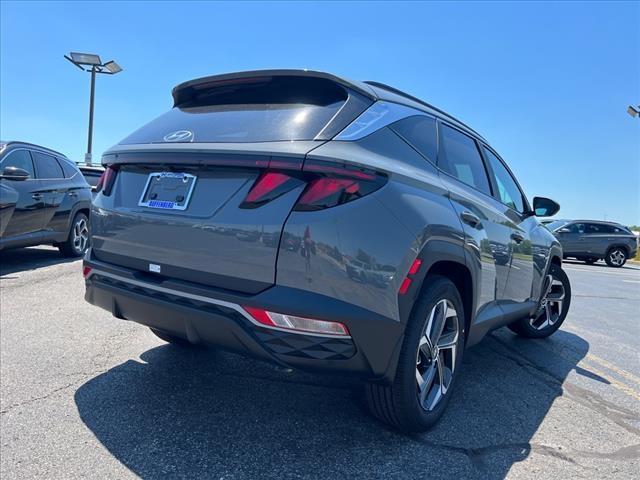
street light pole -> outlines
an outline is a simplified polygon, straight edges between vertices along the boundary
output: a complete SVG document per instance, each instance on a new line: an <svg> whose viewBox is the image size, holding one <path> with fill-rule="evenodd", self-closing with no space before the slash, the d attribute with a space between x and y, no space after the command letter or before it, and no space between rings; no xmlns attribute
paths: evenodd
<svg viewBox="0 0 640 480"><path fill-rule="evenodd" d="M89 118L88 139L87 153L84 161L91 165L92 163L92 144L93 126L94 108L95 86L96 71L95 66L92 66L91 71L91 77L90 100Z"/></svg>
<svg viewBox="0 0 640 480"><path fill-rule="evenodd" d="M103 63L98 55L94 54L72 52L68 55L63 55L66 59L82 70L91 73L90 101L89 112L89 124L88 133L87 152L85 156L85 161L88 165L92 165L92 141L93 129L94 109L95 87L96 74L104 74L113 75L122 71L122 68L113 60Z"/></svg>

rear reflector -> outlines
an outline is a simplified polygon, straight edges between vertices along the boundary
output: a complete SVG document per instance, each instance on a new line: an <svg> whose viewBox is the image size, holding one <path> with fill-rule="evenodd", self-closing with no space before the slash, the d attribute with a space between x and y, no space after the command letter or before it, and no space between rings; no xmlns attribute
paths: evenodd
<svg viewBox="0 0 640 480"><path fill-rule="evenodd" d="M85 266L83 268L83 276L84 278L88 278L92 270L92 267L86 266Z"/></svg>
<svg viewBox="0 0 640 480"><path fill-rule="evenodd" d="M403 281L399 289L399 294L402 295L406 294L409 289L411 285L412 281L411 279L407 277Z"/></svg>
<svg viewBox="0 0 640 480"><path fill-rule="evenodd" d="M409 275L415 275L419 270L422 263L422 260L420 259L415 259L410 268L408 272Z"/></svg>
<svg viewBox="0 0 640 480"><path fill-rule="evenodd" d="M400 286L398 293L401 295L405 295L409 290L412 284L412 280L411 276L413 276L418 273L422 264L422 259L416 258L412 263L406 276Z"/></svg>
<svg viewBox="0 0 640 480"><path fill-rule="evenodd" d="M273 327L277 327L289 330L297 331L300 333L309 333L348 336L349 332L346 326L338 322L319 320L278 313L272 312L257 308L246 306L242 308L249 313L255 320L264 325Z"/></svg>

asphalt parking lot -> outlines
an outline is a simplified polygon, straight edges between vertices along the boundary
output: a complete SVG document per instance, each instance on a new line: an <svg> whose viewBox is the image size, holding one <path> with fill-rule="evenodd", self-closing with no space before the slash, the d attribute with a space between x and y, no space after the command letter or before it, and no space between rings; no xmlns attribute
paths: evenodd
<svg viewBox="0 0 640 480"><path fill-rule="evenodd" d="M0 476L4 480L15 478L110 478L205 477L231 479L250 478L636 478L640 469L640 267L631 265L621 269L565 263L574 290L571 311L562 329L547 341L521 340L505 329L493 333L480 344L466 352L460 381L442 422L429 433L408 437L392 432L368 416L360 396L361 386L354 380L292 372L226 352L180 350L163 343L141 326L118 320L84 302L80 262L62 260L54 248L40 247L0 253Z"/></svg>

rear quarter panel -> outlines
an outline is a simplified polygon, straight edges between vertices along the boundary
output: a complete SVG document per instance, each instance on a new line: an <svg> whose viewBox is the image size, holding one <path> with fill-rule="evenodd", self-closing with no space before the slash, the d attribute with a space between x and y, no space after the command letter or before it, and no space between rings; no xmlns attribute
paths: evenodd
<svg viewBox="0 0 640 480"><path fill-rule="evenodd" d="M346 301L396 320L402 320L399 304L398 290L414 259L427 248L443 243L448 244L459 253L458 257L464 262L461 227L434 167L393 132L385 128L357 142L329 142L311 152L307 157L315 160L340 161L362 165L387 173L389 180L385 186L373 194L343 205L316 212L292 212L285 226L284 237L296 238L302 247L298 252L280 245L276 284L302 288Z"/></svg>

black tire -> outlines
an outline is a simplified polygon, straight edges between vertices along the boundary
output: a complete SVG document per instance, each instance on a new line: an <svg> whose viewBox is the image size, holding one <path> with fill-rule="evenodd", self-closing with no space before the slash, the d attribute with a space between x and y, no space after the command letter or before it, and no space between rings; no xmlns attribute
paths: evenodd
<svg viewBox="0 0 640 480"><path fill-rule="evenodd" d="M605 262L609 267L618 268L622 267L626 262L628 257L626 249L622 247L613 247L606 252L605 258Z"/></svg>
<svg viewBox="0 0 640 480"><path fill-rule="evenodd" d="M568 277L561 267L555 264L550 267L549 273L555 282L560 282L563 294L560 305L554 305L554 301L549 301L549 311L544 308L547 302L543 302L541 308L536 316L532 318L528 318L517 321L508 326L512 331L525 338L545 338L556 332L560 327L564 321L568 313L571 301L571 286ZM545 295L546 300L550 300L554 298L559 298L560 290L557 285L553 285L548 297ZM544 316L550 311L553 323L544 324L545 320Z"/></svg>
<svg viewBox="0 0 640 480"><path fill-rule="evenodd" d="M596 258L588 258L583 261L587 264L590 265L591 265L597 262L599 260Z"/></svg>
<svg viewBox="0 0 640 480"><path fill-rule="evenodd" d="M62 255L68 257L80 257L84 255L89 246L89 218L83 213L77 213L72 221L68 235L67 240L57 246Z"/></svg>
<svg viewBox="0 0 640 480"><path fill-rule="evenodd" d="M159 338L164 341L178 347L183 348L191 348L198 347L198 345L194 344L183 338L175 336L154 328L150 328L151 332Z"/></svg>
<svg viewBox="0 0 640 480"><path fill-rule="evenodd" d="M389 385L370 383L366 385L366 400L371 413L381 421L405 433L425 431L434 425L442 415L451 396L451 390L458 376L461 367L465 341L465 326L463 304L458 290L449 279L438 275L428 276L422 292L413 309L407 325L394 381ZM436 317L439 308L446 310L454 307L456 317L444 318L444 327L437 340L445 339L440 348L430 349L428 344L423 344L431 313ZM429 411L419 399L420 388L417 381L417 375L422 367L425 375L433 371L433 379L425 390L425 404L434 403ZM435 384L440 371L447 372L446 378L443 383ZM431 358L436 357L437 361L428 361L424 353L425 349L431 351ZM444 393L441 387L447 381L449 382ZM446 342L455 346L455 350L451 347L445 347ZM447 360L451 367L447 371ZM442 370L437 367L442 364Z"/></svg>

